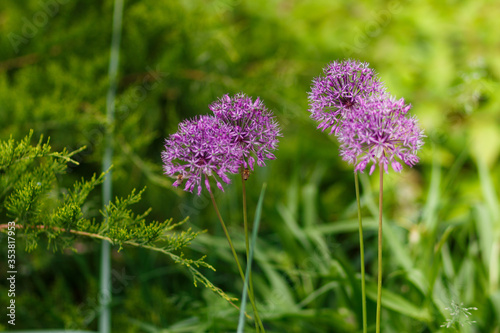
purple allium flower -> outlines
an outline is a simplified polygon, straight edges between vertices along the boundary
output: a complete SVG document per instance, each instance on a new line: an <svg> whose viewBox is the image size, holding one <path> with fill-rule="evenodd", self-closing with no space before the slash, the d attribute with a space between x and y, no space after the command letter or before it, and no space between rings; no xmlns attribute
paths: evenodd
<svg viewBox="0 0 500 333"><path fill-rule="evenodd" d="M333 133L338 134L340 122L345 116L350 111L356 108L361 101L373 95L383 94L385 90L384 86L378 79L373 69L369 68L368 64L352 60L337 62L332 62L323 69L324 75L318 77L313 80L313 84L308 96L310 107L308 111L312 113L310 117L319 122L318 129L324 130L331 127L330 135Z"/></svg>
<svg viewBox="0 0 500 333"><path fill-rule="evenodd" d="M387 173L389 162L395 171L399 172L403 169L397 158L411 167L420 161L416 154L423 144L424 133L418 126L417 119L413 117L408 117L407 113L412 105L405 105L404 99L397 100L387 95L383 95L366 100L362 100L350 116L345 118L340 126L338 138L340 143L340 153L343 159L355 165L355 171L363 172L369 163L373 163L369 172L371 176L378 163Z"/></svg>
<svg viewBox="0 0 500 333"><path fill-rule="evenodd" d="M264 158L275 159L275 155L271 152L277 149L278 140L277 137L281 135L277 121L271 112L265 106L262 101L258 98L254 101L244 93L240 93L232 97L227 94L220 98L209 106L216 117L228 125L232 128L231 133L232 142L239 146L242 153L240 161L244 168L250 167L252 170L255 162L254 155L257 159L257 165L264 166Z"/></svg>
<svg viewBox="0 0 500 333"><path fill-rule="evenodd" d="M165 149L162 153L163 167L165 174L178 178L172 186L179 186L186 179L184 190L191 192L197 185L197 194L201 194L203 180L208 191L211 191L208 177L213 177L219 189L224 190L218 178L227 183L231 183L226 173L237 173L241 157L241 153L238 147L234 145L231 135L232 128L212 116L200 116L193 119L183 121L179 125L178 132L169 136L165 143Z"/></svg>

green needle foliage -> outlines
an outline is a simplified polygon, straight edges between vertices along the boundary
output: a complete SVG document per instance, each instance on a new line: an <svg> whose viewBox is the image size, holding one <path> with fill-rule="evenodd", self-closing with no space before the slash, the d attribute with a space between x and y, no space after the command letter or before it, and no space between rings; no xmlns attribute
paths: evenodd
<svg viewBox="0 0 500 333"><path fill-rule="evenodd" d="M114 202L110 202L100 213L100 218L90 218L86 206L90 192L103 181L106 174L92 176L90 180L83 180L76 182L71 189L65 190L58 187L58 177L66 173L67 163L79 164L71 157L84 148L70 152L52 152L48 141L44 143L42 136L35 146L30 145L33 131L20 142L11 139L0 142L0 183L3 190L0 199L0 212L3 220L7 217L9 221L15 221L17 229L16 234L26 241L26 251L35 250L42 236L47 237L49 246L54 250L73 249L77 236L108 240L120 250L126 245L136 246L163 253L171 257L175 263L185 266L192 275L195 285L199 282L228 301L233 300L213 284L196 268L203 267L215 270L212 266L204 261L205 255L198 259L190 259L185 257L182 251L199 235L205 231L194 231L190 228L182 231L177 230L187 219L174 224L172 218L162 222L146 220L151 208L140 214L133 213L130 206L140 201L144 190L138 192L134 190L125 198L116 198ZM6 231L8 224L2 224L0 230Z"/></svg>

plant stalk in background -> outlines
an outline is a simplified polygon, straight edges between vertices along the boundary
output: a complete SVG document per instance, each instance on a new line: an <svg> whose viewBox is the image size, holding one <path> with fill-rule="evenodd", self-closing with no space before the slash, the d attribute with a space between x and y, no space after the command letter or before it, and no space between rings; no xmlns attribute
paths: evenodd
<svg viewBox="0 0 500 333"><path fill-rule="evenodd" d="M119 60L121 35L122 29L123 4L124 0L115 0L114 5L110 59L108 74L110 83L107 95L106 108L107 126L105 145L105 149L102 164L102 172L106 172L111 167L113 155L113 128L115 120L115 101L117 86L117 79ZM101 265L100 282L101 308L99 318L99 332L104 333L111 332L111 315L110 311L111 293L111 272L110 243L103 239L101 249ZM109 173L103 184L103 208L112 200L112 174L110 170ZM108 216L103 223L107 224Z"/></svg>

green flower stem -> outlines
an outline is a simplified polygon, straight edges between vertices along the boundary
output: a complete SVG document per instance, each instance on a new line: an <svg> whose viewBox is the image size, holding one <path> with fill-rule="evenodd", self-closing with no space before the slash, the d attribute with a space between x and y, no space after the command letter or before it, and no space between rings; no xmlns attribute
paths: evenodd
<svg viewBox="0 0 500 333"><path fill-rule="evenodd" d="M218 217L221 223L224 232L230 246L231 250L239 271L241 277L243 281L244 284L245 282L245 277L232 242L225 224L223 220L215 200L213 193L209 191L211 199ZM254 313L257 313L255 303L253 297L253 295L249 295L249 298L253 308ZM259 328L258 323L256 317L255 319L256 331L259 332Z"/></svg>
<svg viewBox="0 0 500 333"><path fill-rule="evenodd" d="M355 185L357 205L358 210L359 228L360 255L361 267L361 281L362 303L362 311L363 329L363 333L367 333L367 318L366 303L365 280L365 269L364 248L363 231L361 213L359 186L358 174L359 173L355 172Z"/></svg>
<svg viewBox="0 0 500 333"><path fill-rule="evenodd" d="M250 258L249 239L247 211L246 188L245 183L246 181L244 177L244 169L245 168L241 167L242 190L243 204L243 209L244 231L245 235L246 253L247 262ZM252 272L253 271L249 270L248 283L248 290L250 298L255 300L253 286L252 276ZM260 328L265 333L265 329L255 306L254 311L255 318Z"/></svg>
<svg viewBox="0 0 500 333"><path fill-rule="evenodd" d="M380 171L379 208L379 213L378 236L378 275L377 298L376 323L376 333L380 333L381 306L382 292L382 219L383 197L383 167L380 163L379 167Z"/></svg>

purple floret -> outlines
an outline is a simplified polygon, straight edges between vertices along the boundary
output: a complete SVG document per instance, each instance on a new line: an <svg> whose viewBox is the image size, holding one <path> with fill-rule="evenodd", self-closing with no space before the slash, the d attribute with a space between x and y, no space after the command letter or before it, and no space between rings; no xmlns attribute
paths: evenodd
<svg viewBox="0 0 500 333"><path fill-rule="evenodd" d="M241 151L240 163L245 168L253 168L256 156L258 166L265 166L264 159L275 159L273 151L277 149L278 141L277 137L281 136L280 129L276 120L271 111L266 108L262 101L258 98L254 101L244 93L240 93L232 97L226 94L208 107L218 119L231 127L231 142L237 145Z"/></svg>
<svg viewBox="0 0 500 333"><path fill-rule="evenodd" d="M371 163L369 174L371 175L375 169L377 164L384 167L385 172L388 172L389 163L396 172L403 170L399 160L410 166L418 163L417 151L422 147L424 135L415 117L410 117L406 114L412 105L406 105L404 99L397 100L387 95L383 95L361 102L354 111L352 117L347 117L343 120L338 137L340 144L340 154L345 161L355 165L355 171L363 172L366 167Z"/></svg>
<svg viewBox="0 0 500 333"><path fill-rule="evenodd" d="M165 143L165 149L162 153L164 174L178 178L172 186L179 186L185 181L184 191L192 192L197 185L197 194L201 195L202 185L204 181L207 190L211 192L209 178L214 178L218 188L224 190L220 180L230 183L227 173L237 173L241 156L241 150L233 142L231 127L212 116L200 116L193 119L186 120L179 124L178 132L169 136Z"/></svg>
<svg viewBox="0 0 500 333"><path fill-rule="evenodd" d="M361 103L365 99L373 95L383 94L385 89L382 83L378 80L375 72L365 63L352 60L337 62L332 62L323 70L324 74L314 79L308 98L310 107L308 111L311 112L311 118L319 122L318 129L324 130L331 127L330 133L338 134L340 121Z"/></svg>

